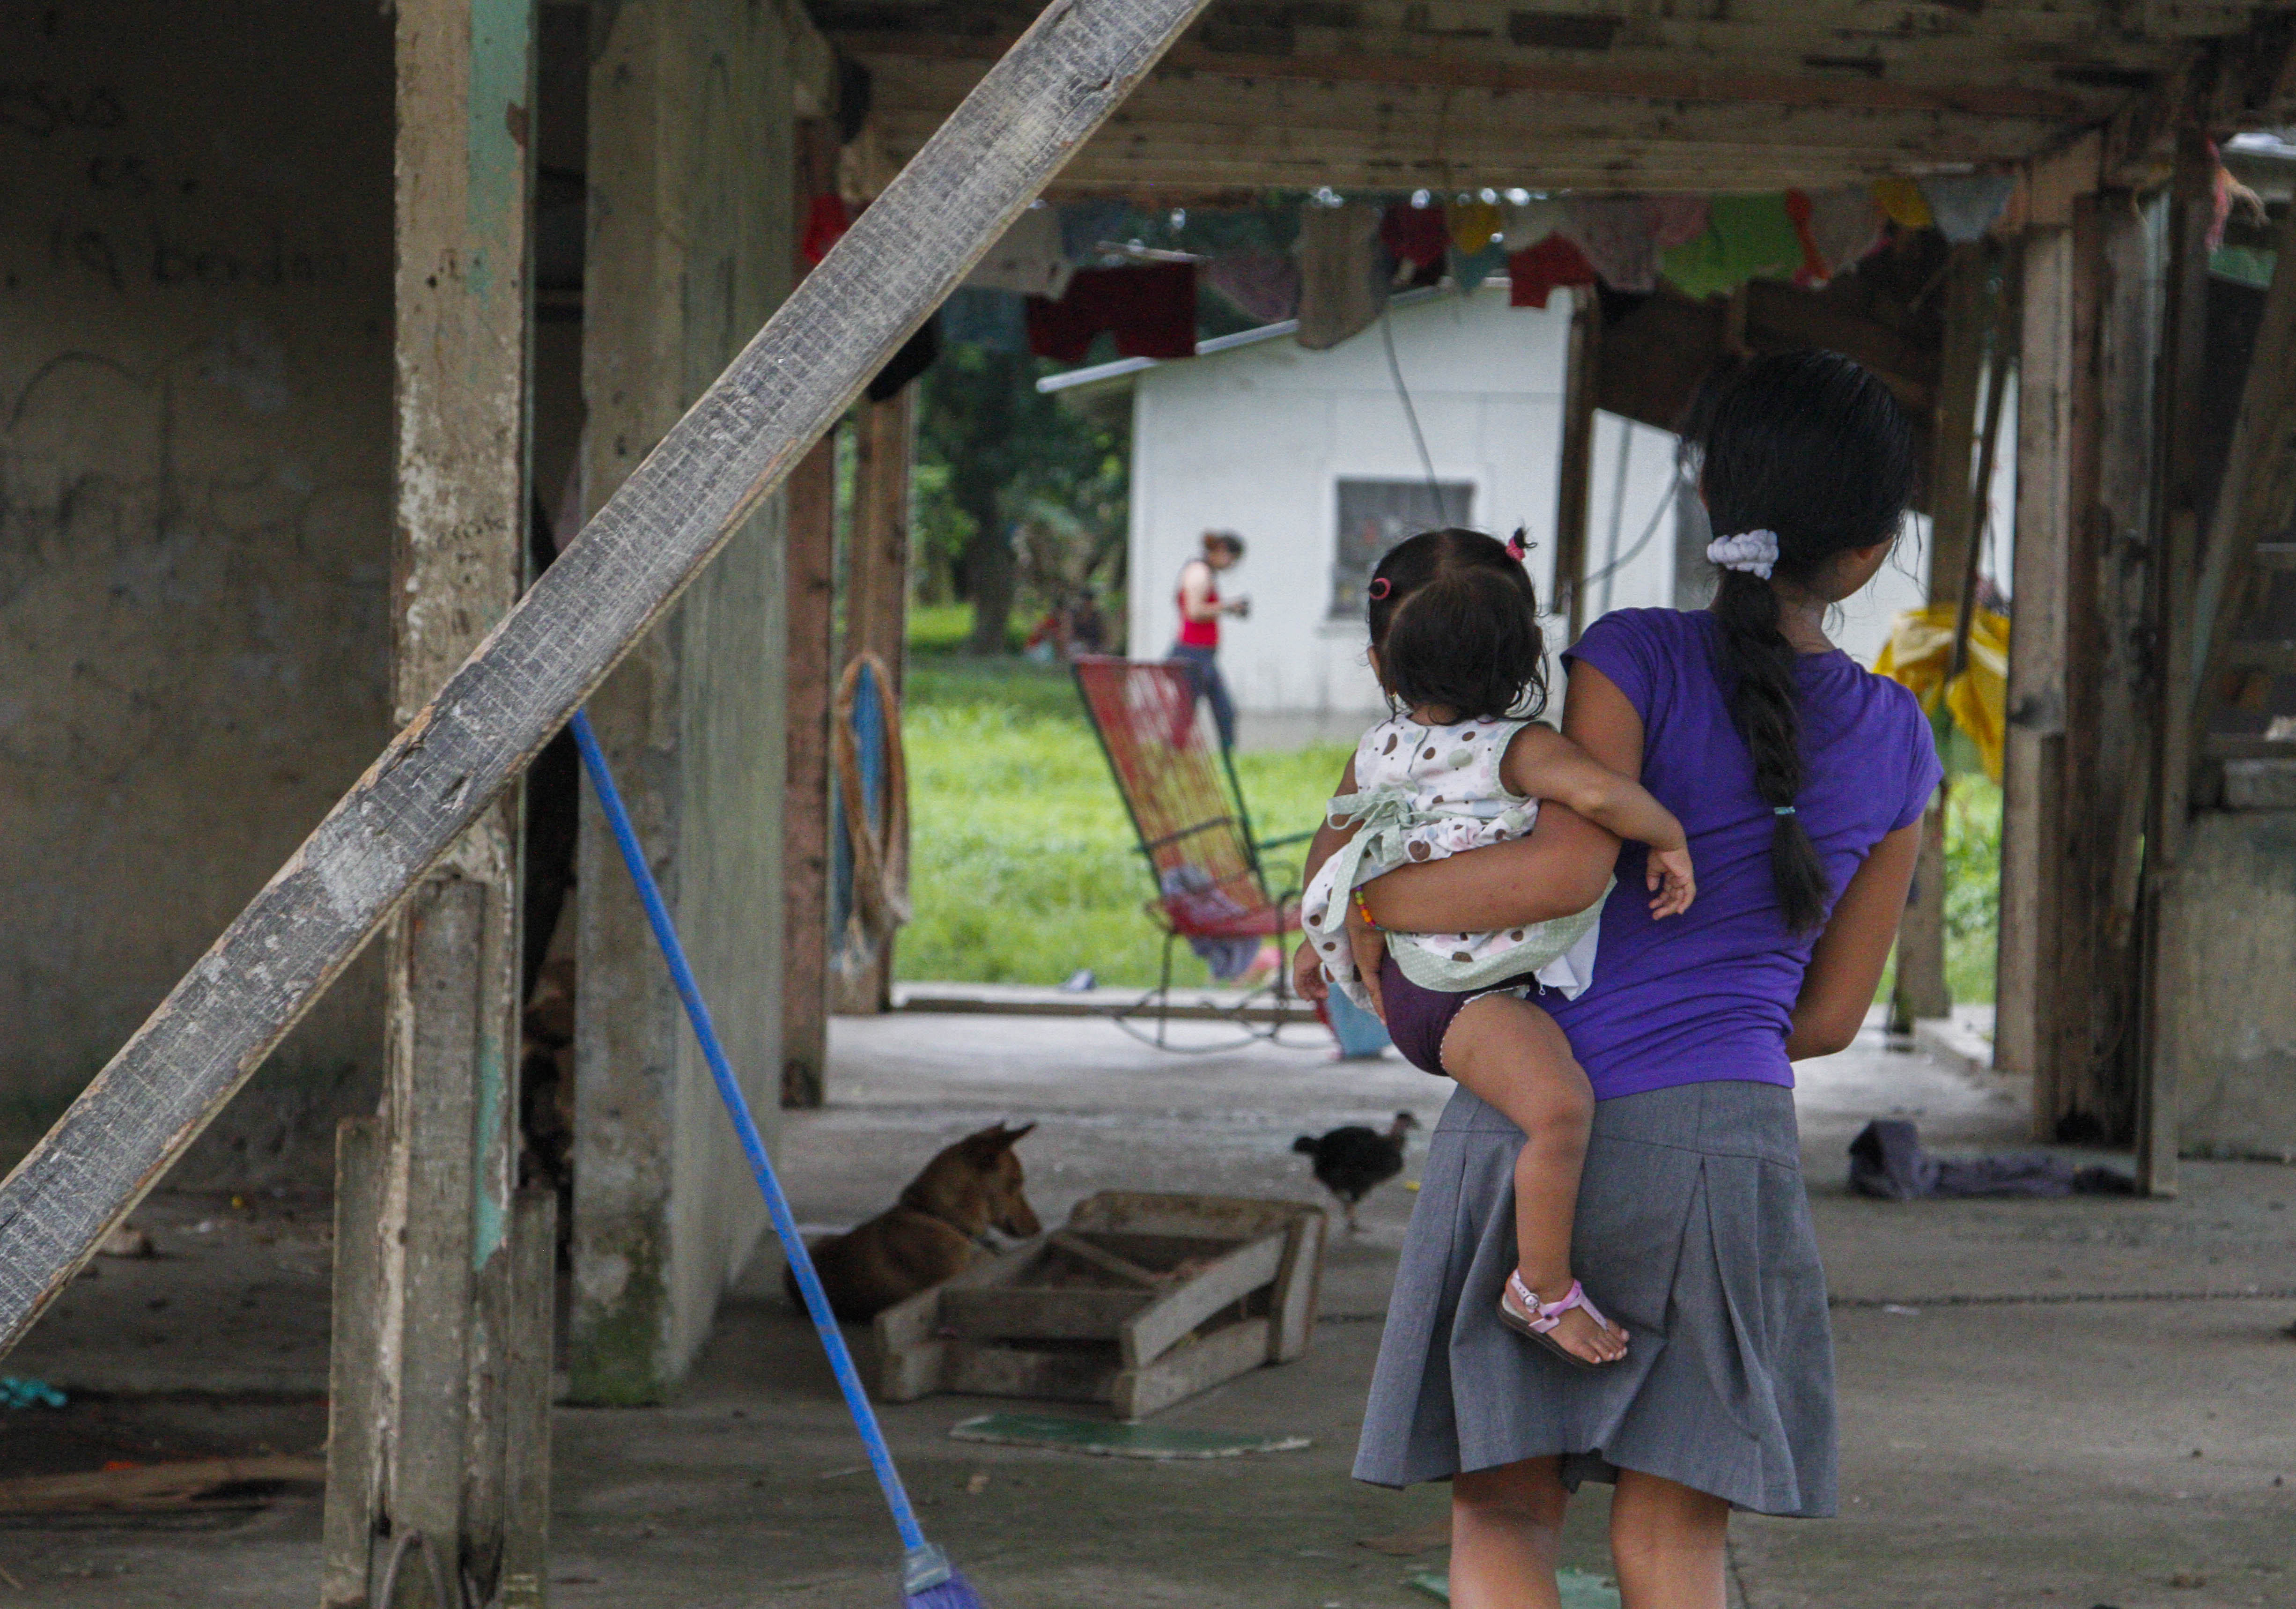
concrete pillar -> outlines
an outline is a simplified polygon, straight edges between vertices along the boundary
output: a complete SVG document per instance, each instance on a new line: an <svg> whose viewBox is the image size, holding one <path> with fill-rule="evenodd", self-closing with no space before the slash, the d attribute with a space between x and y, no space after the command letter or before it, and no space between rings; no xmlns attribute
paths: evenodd
<svg viewBox="0 0 2296 1609"><path fill-rule="evenodd" d="M512 1329L510 1232L518 1129L520 803L515 789L486 812L413 894L386 939L385 1088L375 1178L344 1194L373 1201L375 1246L343 1257L345 1277L373 1277L372 1303L339 1292L338 1314L371 1333L337 1339L339 1369L369 1368L367 1468L331 1467L330 1515L369 1518L331 1525L323 1603L365 1603L372 1536L417 1531L447 1564L493 1597L503 1556L506 1458L545 1456L507 1444L504 1375ZM524 579L527 526L533 86L537 14L531 0L402 0L396 12L398 77L396 493L391 596L394 723L410 721L517 597ZM401 1600L430 1604L428 1578Z"/></svg>
<svg viewBox="0 0 2296 1609"><path fill-rule="evenodd" d="M595 510L769 315L791 285L792 74L801 20L740 0L630 0L594 12L587 174L589 234L585 283L586 505ZM605 1404L655 1401L688 1365L764 1222L763 1211L594 797L585 789L580 850L571 1369L576 1398ZM591 710L732 1058L770 1139L782 1063L782 834L787 663L782 499L768 502L591 702Z"/></svg>

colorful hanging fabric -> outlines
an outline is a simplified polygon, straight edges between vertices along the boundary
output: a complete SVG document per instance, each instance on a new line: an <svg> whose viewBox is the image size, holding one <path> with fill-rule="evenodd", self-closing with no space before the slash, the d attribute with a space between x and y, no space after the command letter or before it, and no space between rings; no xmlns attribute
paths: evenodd
<svg viewBox="0 0 2296 1609"><path fill-rule="evenodd" d="M1567 213L1567 203L1560 198L1533 197L1522 202L1509 201L1505 210L1504 247L1510 256L1538 245L1561 226Z"/></svg>
<svg viewBox="0 0 2296 1609"><path fill-rule="evenodd" d="M1292 259L1271 251L1215 259L1202 268L1204 283L1247 316L1268 324L1294 317L1300 305L1301 276L1299 266Z"/></svg>
<svg viewBox="0 0 2296 1609"><path fill-rule="evenodd" d="M1555 289L1593 285L1596 283L1596 273L1578 245L1558 233L1550 234L1538 244L1509 257L1510 307L1546 308L1550 296Z"/></svg>
<svg viewBox="0 0 2296 1609"><path fill-rule="evenodd" d="M1808 229L1825 266L1827 278L1837 277L1867 256L1882 242L1885 217L1868 185L1859 185L1811 193Z"/></svg>
<svg viewBox="0 0 2296 1609"><path fill-rule="evenodd" d="M1075 267L1090 266L1098 259L1100 244L1119 236L1132 209L1122 201L1089 201L1063 204L1057 209L1061 252L1067 262Z"/></svg>
<svg viewBox="0 0 2296 1609"><path fill-rule="evenodd" d="M1716 196L1710 201L1708 229L1696 239L1663 254L1660 269L1668 280L1694 300L1728 292L1752 278L1790 275L1804 265L1806 256L1802 238L1790 214L1783 193Z"/></svg>
<svg viewBox="0 0 2296 1609"><path fill-rule="evenodd" d="M1830 279L1830 270L1812 231L1812 202L1808 193L1797 188L1785 193L1786 209L1802 254L1802 261L1792 275L1793 283L1805 288L1820 288Z"/></svg>
<svg viewBox="0 0 2296 1609"><path fill-rule="evenodd" d="M1988 777L2000 783L2005 729L2007 660L2011 621L2005 616L1981 609L1973 610L1965 665L1962 673L1948 679L1958 610L1948 603L1899 614L1875 664L1874 672L1900 683L1916 695L1925 710L1934 713L1941 698L1955 723L1972 739Z"/></svg>
<svg viewBox="0 0 2296 1609"><path fill-rule="evenodd" d="M1496 204L1477 200L1453 205L1446 211L1452 250L1458 258L1472 259L1488 250L1495 242L1495 238L1503 233L1505 219Z"/></svg>
<svg viewBox="0 0 2296 1609"><path fill-rule="evenodd" d="M1378 240L1382 214L1375 204L1356 201L1335 207L1311 205L1302 209L1298 246L1300 268L1298 343L1306 349L1319 350L1333 347L1371 324L1384 305L1388 285L1386 262Z"/></svg>
<svg viewBox="0 0 2296 1609"><path fill-rule="evenodd" d="M1933 221L1949 242L1965 244L1981 238L2005 211L2016 185L2015 176L2005 174L1924 176L1917 184Z"/></svg>
<svg viewBox="0 0 2296 1609"><path fill-rule="evenodd" d="M1196 321L1196 275L1194 264L1180 263L1130 267L1074 270L1060 300L1031 296L1027 308L1029 349L1037 355L1071 364L1084 361L1096 336L1104 331L1113 333L1118 352L1125 357L1171 359L1194 356Z"/></svg>
<svg viewBox="0 0 2296 1609"><path fill-rule="evenodd" d="M1911 178L1893 175L1876 179L1872 185L1873 198L1890 221L1904 228L1915 229L1930 226L1934 221L1921 185Z"/></svg>
<svg viewBox="0 0 2296 1609"><path fill-rule="evenodd" d="M1662 193L1644 198L1651 210L1652 243L1660 253L1695 240L1707 230L1710 220L1710 204L1707 196L1692 193Z"/></svg>
<svg viewBox="0 0 2296 1609"><path fill-rule="evenodd" d="M1016 291L1025 295L1057 300L1064 295L1073 268L1062 250L1060 219L1053 208L1037 205L1023 211L964 282L972 288Z"/></svg>
<svg viewBox="0 0 2296 1609"><path fill-rule="evenodd" d="M1448 271L1455 287L1463 294L1470 294L1478 291L1490 279L1507 274L1508 256L1503 245L1493 240L1478 252L1464 256L1455 249L1449 258Z"/></svg>
<svg viewBox="0 0 2296 1609"><path fill-rule="evenodd" d="M806 223L800 240L800 250L809 265L818 266L850 226L845 201L834 193L814 195L808 205Z"/></svg>
<svg viewBox="0 0 2296 1609"><path fill-rule="evenodd" d="M1017 292L959 286L943 305L940 317L942 340L948 344L965 344L1005 353L1021 353L1028 351L1027 299Z"/></svg>
<svg viewBox="0 0 2296 1609"><path fill-rule="evenodd" d="M1570 197L1559 234L1578 246L1602 282L1618 291L1644 294L1656 288L1659 258L1654 234L1658 220L1650 197L1628 196Z"/></svg>
<svg viewBox="0 0 2296 1609"><path fill-rule="evenodd" d="M1430 269L1439 270L1446 259L1450 240L1444 208L1436 203L1414 208L1406 201L1390 204L1382 218L1379 235L1380 242L1398 265L1410 265L1414 283Z"/></svg>

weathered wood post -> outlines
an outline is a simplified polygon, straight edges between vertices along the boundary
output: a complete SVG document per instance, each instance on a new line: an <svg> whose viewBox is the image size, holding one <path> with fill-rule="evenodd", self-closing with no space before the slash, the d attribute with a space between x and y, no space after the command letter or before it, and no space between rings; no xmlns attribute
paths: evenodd
<svg viewBox="0 0 2296 1609"><path fill-rule="evenodd" d="M520 825L517 789L508 787L482 811L420 883L390 929L386 967L384 1092L376 1156L366 1156L366 1124L347 1124L343 1198L369 1217L341 1226L337 1310L352 1332L337 1339L338 1384L354 1391L367 1424L339 1427L358 1456L332 1462L323 1605L365 1604L375 1531L419 1531L448 1564L493 1594L503 1553L507 1459L547 1457L505 1436L504 1367L512 1324L510 1235L518 1134ZM411 722L520 595L527 551L533 116L537 18L532 1L405 0L397 10L396 510L391 597L395 718ZM546 1465L524 1476L546 1487Z"/></svg>
<svg viewBox="0 0 2296 1609"><path fill-rule="evenodd" d="M1548 606L1552 611L1558 598L1567 598L1567 641L1575 643L1586 622L1584 589L1603 315L1599 292L1590 286L1573 290L1575 304L1567 349L1559 469L1553 579Z"/></svg>

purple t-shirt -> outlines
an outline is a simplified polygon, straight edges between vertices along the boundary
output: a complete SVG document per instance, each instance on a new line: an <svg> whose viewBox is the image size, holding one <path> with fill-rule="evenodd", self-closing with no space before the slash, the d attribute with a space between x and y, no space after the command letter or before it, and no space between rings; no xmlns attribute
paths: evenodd
<svg viewBox="0 0 2296 1609"><path fill-rule="evenodd" d="M1599 1099L1710 1080L1793 1084L1784 1047L1794 1005L1817 932L1791 934L1776 905L1769 862L1775 813L1755 791L1751 757L1733 724L1713 657L1721 628L1711 612L1650 609L1615 612L1595 623L1564 658L1599 669L1631 702L1645 726L1642 783L1685 824L1699 885L1694 904L1683 915L1655 922L1648 912L1644 846L1628 842L1618 864L1618 885L1603 910L1594 981L1575 1001L1548 995L1539 1001L1562 1025ZM1942 773L1929 721L1910 692L1837 653L1802 657L1798 668L1806 782L1795 805L1824 866L1834 899L1882 837L1919 820Z"/></svg>

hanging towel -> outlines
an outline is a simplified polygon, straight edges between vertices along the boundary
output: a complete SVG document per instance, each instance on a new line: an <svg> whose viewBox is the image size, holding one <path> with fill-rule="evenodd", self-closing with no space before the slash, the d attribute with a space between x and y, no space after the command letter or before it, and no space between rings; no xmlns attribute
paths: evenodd
<svg viewBox="0 0 2296 1609"><path fill-rule="evenodd" d="M1062 251L1060 219L1052 207L1036 206L1025 209L964 282L970 288L1015 291L1026 295L1058 300L1065 293L1072 269Z"/></svg>
<svg viewBox="0 0 2296 1609"><path fill-rule="evenodd" d="M1529 250L1513 254L1508 260L1510 282L1510 307L1546 308L1550 293L1556 289L1595 284L1596 274L1578 247L1558 233Z"/></svg>
<svg viewBox="0 0 2296 1609"><path fill-rule="evenodd" d="M960 287L944 303L941 315L941 335L945 343L972 345L999 352L1018 353L1028 351L1027 299L1014 291Z"/></svg>
<svg viewBox="0 0 2296 1609"><path fill-rule="evenodd" d="M1810 193L1808 231L1825 265L1828 278L1836 277L1860 261L1882 242L1885 217L1868 185L1852 185Z"/></svg>
<svg viewBox="0 0 2296 1609"><path fill-rule="evenodd" d="M1398 265L1408 264L1414 270L1414 282L1429 269L1441 270L1450 242L1445 210L1439 203L1419 208L1406 201L1390 203L1382 218L1379 233L1380 242Z"/></svg>
<svg viewBox="0 0 2296 1609"><path fill-rule="evenodd" d="M1570 198L1559 233L1578 248L1602 283L1618 291L1644 294L1655 289L1659 258L1654 234L1657 219L1650 198L1630 195Z"/></svg>
<svg viewBox="0 0 2296 1609"><path fill-rule="evenodd" d="M1299 246L1300 277L1298 343L1308 350L1326 350L1367 327L1378 316L1386 298L1387 276L1378 239L1382 215L1375 204L1349 201L1337 208L1310 205L1301 210Z"/></svg>
<svg viewBox="0 0 2296 1609"><path fill-rule="evenodd" d="M1976 174L1923 176L1917 184L1932 219L1949 242L1965 244L1981 238L2004 212L2017 182L2013 175Z"/></svg>
<svg viewBox="0 0 2296 1609"><path fill-rule="evenodd" d="M1974 743L1987 774L1997 784L2002 780L2006 721L2006 684L2011 623L2007 618L1983 608L1973 611L1964 669L1948 680L1958 611L1949 603L1899 613L1874 668L1876 674L1896 681L1915 694L1924 710L1933 716L1941 700L1955 722Z"/></svg>
<svg viewBox="0 0 2296 1609"><path fill-rule="evenodd" d="M1448 270L1455 286L1462 294L1472 294L1491 278L1507 275L1508 256L1503 245L1492 242L1472 255L1463 255L1455 249L1450 256Z"/></svg>
<svg viewBox="0 0 2296 1609"><path fill-rule="evenodd" d="M1804 265L1805 249L1782 193L1715 196L1710 202L1709 228L1696 239L1665 253L1660 262L1664 276L1693 300L1727 292L1754 277L1790 275Z"/></svg>
<svg viewBox="0 0 2296 1609"><path fill-rule="evenodd" d="M1132 210L1128 205L1121 201L1091 201L1061 205L1057 209L1061 254L1067 262L1075 267L1088 267L1097 260L1099 244L1119 237Z"/></svg>
<svg viewBox="0 0 2296 1609"><path fill-rule="evenodd" d="M1215 259L1203 268L1204 282L1245 315L1267 324L1294 317L1300 304L1301 277L1299 266L1287 257L1264 252Z"/></svg>
<svg viewBox="0 0 2296 1609"><path fill-rule="evenodd" d="M1070 363L1083 362L1099 332L1113 332L1119 355L1169 360L1195 355L1196 283L1194 265L1181 263L1130 267L1074 270L1062 300L1031 297L1027 303L1029 348L1036 355Z"/></svg>
<svg viewBox="0 0 2296 1609"><path fill-rule="evenodd" d="M1689 193L1664 193L1645 198L1651 209L1652 243L1661 253L1694 240L1705 232L1710 221L1710 206L1707 196Z"/></svg>
<svg viewBox="0 0 2296 1609"><path fill-rule="evenodd" d="M816 195L810 201L800 244L800 252L810 265L818 266L849 226L849 219L843 199L834 193Z"/></svg>
<svg viewBox="0 0 2296 1609"><path fill-rule="evenodd" d="M1930 226L1934 222L1928 202L1920 185L1911 179L1899 176L1887 176L1874 181L1872 187L1873 198L1890 222L1905 228L1915 229Z"/></svg>
<svg viewBox="0 0 2296 1609"><path fill-rule="evenodd" d="M1488 250L1504 229L1505 218L1495 203L1474 201L1455 205L1447 209L1447 219L1452 250L1457 257L1472 259Z"/></svg>
<svg viewBox="0 0 2296 1609"><path fill-rule="evenodd" d="M1568 211L1567 203L1559 198L1534 197L1523 202L1510 201L1505 208L1503 246L1510 255L1524 251L1542 242L1561 226Z"/></svg>

